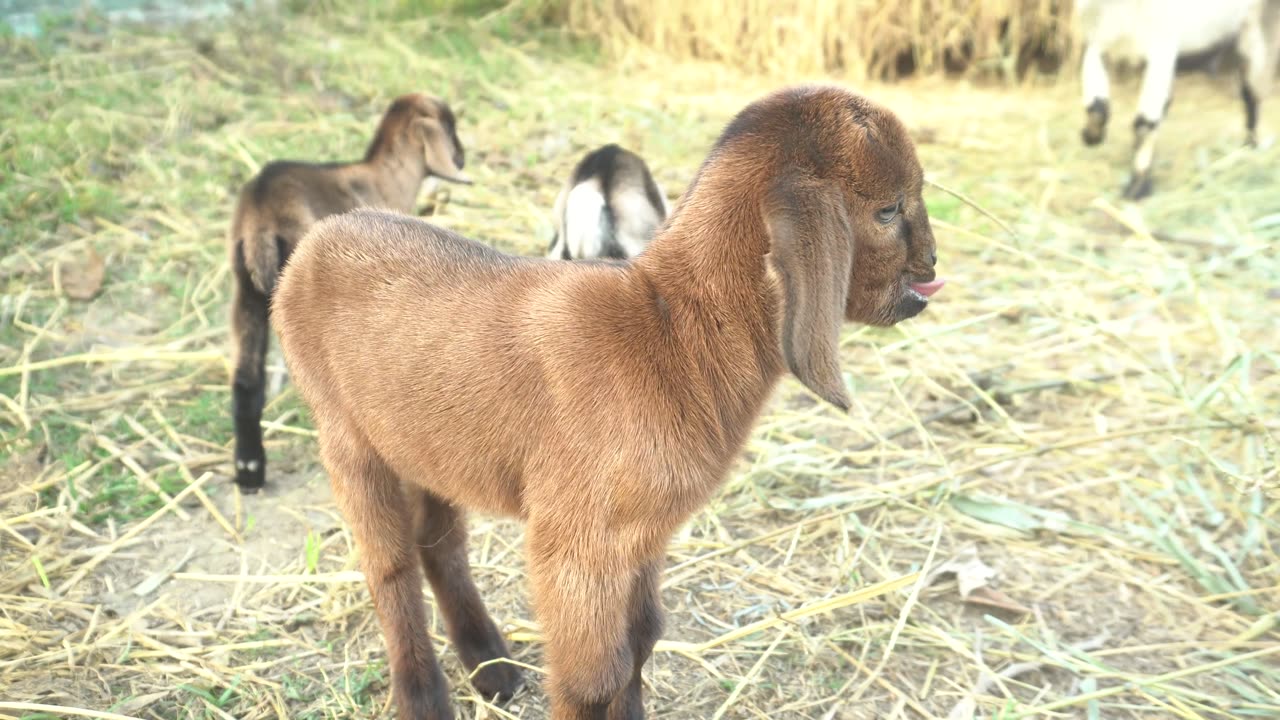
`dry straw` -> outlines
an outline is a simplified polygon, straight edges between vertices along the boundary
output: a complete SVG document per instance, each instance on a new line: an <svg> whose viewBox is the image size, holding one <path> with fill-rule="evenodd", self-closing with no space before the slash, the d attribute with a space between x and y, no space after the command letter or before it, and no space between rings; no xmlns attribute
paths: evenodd
<svg viewBox="0 0 1280 720"><path fill-rule="evenodd" d="M642 47L676 59L706 59L771 74L810 75L836 71L855 79L891 79L904 74L970 71L979 74L1012 77L1032 66L1054 68L1071 52L1071 3L1061 0L709 0L553 0L542 7L588 37L597 38L616 56L624 56L633 48Z"/></svg>
<svg viewBox="0 0 1280 720"><path fill-rule="evenodd" d="M1218 81L1179 79L1179 103L1162 128L1160 190L1140 209L1114 204L1128 143L1089 153L1078 145L1079 102L1070 83L1031 91L948 85L935 78L862 88L899 112L918 136L946 288L925 315L890 331L849 328L842 344L854 405L847 417L819 404L788 379L765 411L727 485L673 540L662 588L670 625L644 677L654 717L801 720L1034 718L1241 720L1280 717L1280 434L1275 302L1280 299L1280 195L1274 188L1280 149L1240 150L1236 91ZM426 198L436 222L516 254L543 251L554 193L585 149L615 139L643 153L668 188L685 187L728 116L778 81L703 62L630 63L642 40L678 55L729 58L744 38L770 43L736 64L792 72L785 63L839 63L852 75L890 72L907 36L929 39L916 61L928 68L972 36L976 58L1007 58L997 19L1015 8L1007 3L705 3L569 3L564 9L580 29L597 22L623 61L614 66L506 35L499 14L475 25L442 27L436 22L269 16L175 33L73 34L58 54L6 46L0 100L23 109L0 127L1 223L0 378L0 717L290 719L389 717L383 645L349 534L331 501L305 412L287 382L265 409L272 488L243 499L232 488L225 335L228 282L223 238L237 183L272 157L357 158L386 101L408 88L441 93L457 107L474 185ZM478 586L535 683L544 660L524 584L523 534L517 525L475 517L471 551ZM461 718L546 718L545 698L535 685L502 708L476 696L428 610ZM49 270L92 244L107 261L103 291L89 303L58 298ZM1057 4L1024 4L1009 37L1038 38L1061 22ZM124 485L152 499L99 516L88 510ZM756 19L716 35L716 26L749 9Z"/></svg>

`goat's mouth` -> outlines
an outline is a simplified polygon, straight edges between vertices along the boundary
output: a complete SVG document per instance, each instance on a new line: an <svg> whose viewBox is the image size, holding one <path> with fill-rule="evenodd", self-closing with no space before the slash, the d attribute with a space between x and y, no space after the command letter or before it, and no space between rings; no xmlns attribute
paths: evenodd
<svg viewBox="0 0 1280 720"><path fill-rule="evenodd" d="M923 312L929 303L930 297L937 293L946 282L940 279L935 279L927 282L905 282L903 287L895 302L888 308L888 316L883 324L890 325L916 316Z"/></svg>
<svg viewBox="0 0 1280 720"><path fill-rule="evenodd" d="M907 295L913 299L926 304L928 303L930 297L937 293L945 284L945 280L941 279L935 279L930 281L921 283L908 283L906 291Z"/></svg>

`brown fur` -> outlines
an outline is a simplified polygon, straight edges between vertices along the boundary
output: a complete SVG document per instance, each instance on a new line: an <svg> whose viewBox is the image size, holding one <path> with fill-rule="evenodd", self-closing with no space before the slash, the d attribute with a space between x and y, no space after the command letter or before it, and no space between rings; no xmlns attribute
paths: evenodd
<svg viewBox="0 0 1280 720"><path fill-rule="evenodd" d="M279 161L266 165L240 192L228 240L235 287L231 321L235 360L233 384L233 413L236 425L236 481L246 491L256 491L265 481L265 460L260 425L264 397L263 372L268 340L268 307L278 274L304 233L321 218L361 207L379 207L409 213L422 183L430 175L463 183L464 151L457 137L453 113L444 102L424 94L413 94L397 97L385 114L362 162L319 164Z"/></svg>
<svg viewBox="0 0 1280 720"><path fill-rule="evenodd" d="M657 586L670 534L717 491L777 380L787 367L816 393L842 408L849 402L838 370L838 334L843 320L887 325L918 313L926 303L910 294L909 284L933 280L934 240L921 196L922 174L906 130L891 112L837 87L783 89L749 106L729 125L663 231L631 263L582 263L514 257L417 220L363 210L321 222L301 243L275 299L275 322L295 383L311 408L337 501L354 531L389 651L400 719L451 718L423 618L415 544L465 665L508 656L466 574L462 508L524 518L535 611L545 637L553 718L629 720L643 717L640 673L663 626ZM510 695L520 678L498 662L478 675L484 693ZM445 577L430 569L436 552L446 552L456 573ZM904 198L903 214L882 225L876 213ZM423 501L446 520L414 515ZM450 539L442 551L423 540L443 534Z"/></svg>

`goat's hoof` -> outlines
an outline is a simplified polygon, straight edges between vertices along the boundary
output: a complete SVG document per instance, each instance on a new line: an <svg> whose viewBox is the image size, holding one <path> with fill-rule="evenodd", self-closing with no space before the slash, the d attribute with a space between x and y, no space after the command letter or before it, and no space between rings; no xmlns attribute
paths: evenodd
<svg viewBox="0 0 1280 720"><path fill-rule="evenodd" d="M1086 122L1081 134L1085 146L1096 146L1104 140L1110 113L1108 99L1099 97L1093 100L1086 109Z"/></svg>
<svg viewBox="0 0 1280 720"><path fill-rule="evenodd" d="M1149 175L1135 175L1130 180L1124 191L1123 195L1125 199L1135 201L1148 197L1152 192L1153 185Z"/></svg>
<svg viewBox="0 0 1280 720"><path fill-rule="evenodd" d="M237 458L235 462L236 468L235 481L243 494L254 494L265 486L265 458L261 457L255 458Z"/></svg>
<svg viewBox="0 0 1280 720"><path fill-rule="evenodd" d="M398 711L396 717L417 720L454 720L455 716L443 678L439 678L440 686L432 687L418 687L410 689L398 685L393 691Z"/></svg>
<svg viewBox="0 0 1280 720"><path fill-rule="evenodd" d="M643 702L639 690L632 691L628 689L612 701L608 710L607 720L644 720L645 716Z"/></svg>
<svg viewBox="0 0 1280 720"><path fill-rule="evenodd" d="M471 683L478 693L487 699L496 698L498 702L506 702L512 699L523 685L523 674L517 666L504 662L495 662L477 671L471 679Z"/></svg>

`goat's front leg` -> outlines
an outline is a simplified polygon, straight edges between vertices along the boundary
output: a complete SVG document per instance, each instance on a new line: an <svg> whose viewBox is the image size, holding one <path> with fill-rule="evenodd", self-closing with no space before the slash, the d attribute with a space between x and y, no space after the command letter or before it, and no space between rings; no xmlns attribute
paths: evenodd
<svg viewBox="0 0 1280 720"><path fill-rule="evenodd" d="M264 486L266 462L261 419L265 397L264 370L269 337L268 298L253 286L243 268L237 266L231 313L232 342L235 349L235 365L231 389L235 434L234 449L235 481L243 492L254 493Z"/></svg>
<svg viewBox="0 0 1280 720"><path fill-rule="evenodd" d="M474 673L471 684L486 698L510 699L522 684L521 672L513 663L496 662L476 670L481 663L511 658L507 646L485 606L474 584L467 554L467 526L463 512L429 492L415 487L407 487L406 492L414 514L415 541L422 564L445 622L447 633L466 670Z"/></svg>
<svg viewBox="0 0 1280 720"><path fill-rule="evenodd" d="M632 680L636 660L629 634L631 597L641 569L618 553L614 539L605 532L580 533L562 521L530 522L528 541L530 573L535 609L544 637L552 720L609 720L609 706Z"/></svg>
<svg viewBox="0 0 1280 720"><path fill-rule="evenodd" d="M1082 139L1085 144L1091 146L1101 143L1105 137L1109 114L1109 80L1100 48L1095 44L1090 44L1085 47L1082 62L1082 80L1084 103L1086 110L1086 123L1082 131Z"/></svg>
<svg viewBox="0 0 1280 720"><path fill-rule="evenodd" d="M1124 197L1131 200L1137 200L1148 196L1152 190L1151 170L1153 163L1157 129L1169 106L1177 56L1176 46L1169 45L1152 48L1148 54L1137 114L1134 121L1134 149L1131 177L1124 191Z"/></svg>
<svg viewBox="0 0 1280 720"><path fill-rule="evenodd" d="M411 541L410 518L399 479L372 450L362 445L353 432L336 432L329 422L321 423L321 452L339 509L352 529L388 653L398 720L453 720L447 683L440 668L427 633L420 572Z"/></svg>
<svg viewBox="0 0 1280 720"><path fill-rule="evenodd" d="M1261 24L1262 8L1257 8L1243 29L1237 43L1237 48L1242 60L1241 71L1241 94L1244 105L1246 124L1246 143L1250 146L1257 146L1257 126L1259 114L1259 104L1270 79L1270 70L1273 66L1275 54L1268 54L1268 46ZM1280 37L1276 37L1272 42L1280 42Z"/></svg>
<svg viewBox="0 0 1280 720"><path fill-rule="evenodd" d="M642 670L663 630L663 612L660 599L661 561L654 561L641 569L633 584L630 598L628 631L634 666L629 683L609 706L608 720L640 720L644 718Z"/></svg>

